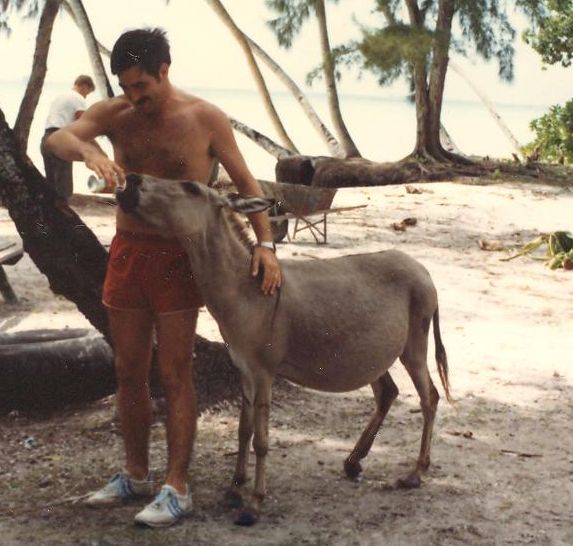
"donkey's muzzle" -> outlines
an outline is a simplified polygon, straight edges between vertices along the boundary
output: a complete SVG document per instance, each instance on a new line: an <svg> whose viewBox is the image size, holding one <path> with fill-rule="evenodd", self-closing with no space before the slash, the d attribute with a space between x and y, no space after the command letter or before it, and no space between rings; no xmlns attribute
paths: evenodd
<svg viewBox="0 0 573 546"><path fill-rule="evenodd" d="M135 174L128 174L126 177L126 185L124 189L116 193L116 198L121 210L127 213L132 213L136 209L139 202L139 193L138 189L142 182L142 176Z"/></svg>

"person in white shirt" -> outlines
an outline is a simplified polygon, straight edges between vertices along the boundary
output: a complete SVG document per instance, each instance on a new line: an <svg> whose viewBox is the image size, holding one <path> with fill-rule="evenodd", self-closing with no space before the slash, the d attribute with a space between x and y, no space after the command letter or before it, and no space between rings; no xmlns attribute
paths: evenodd
<svg viewBox="0 0 573 546"><path fill-rule="evenodd" d="M73 179L72 162L61 159L46 149L45 142L51 133L70 124L79 118L87 108L86 96L96 89L92 77L85 75L81 75L76 78L72 89L58 96L52 101L45 125L45 130L40 147L43 158L47 183L56 191L58 203L67 204L69 198L73 192Z"/></svg>

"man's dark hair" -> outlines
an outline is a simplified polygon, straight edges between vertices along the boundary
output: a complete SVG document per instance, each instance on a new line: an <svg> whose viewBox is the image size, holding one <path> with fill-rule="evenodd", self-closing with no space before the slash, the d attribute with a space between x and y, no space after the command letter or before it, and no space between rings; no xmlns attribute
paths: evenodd
<svg viewBox="0 0 573 546"><path fill-rule="evenodd" d="M119 37L114 46L111 55L111 70L113 75L118 75L125 70L134 66L140 66L144 71L158 79L160 68L163 63L171 65L170 48L164 29L159 28L146 28L125 32Z"/></svg>

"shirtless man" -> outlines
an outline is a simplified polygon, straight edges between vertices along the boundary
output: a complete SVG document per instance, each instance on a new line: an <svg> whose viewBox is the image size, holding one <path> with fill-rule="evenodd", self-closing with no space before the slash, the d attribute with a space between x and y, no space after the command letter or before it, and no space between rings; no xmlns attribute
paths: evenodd
<svg viewBox="0 0 573 546"><path fill-rule="evenodd" d="M112 243L103 295L114 345L117 382L117 402L125 448L125 470L115 475L109 483L86 500L92 506L111 505L154 493L154 484L149 472L148 445L152 414L148 380L151 363L153 328L157 334L160 375L167 402L167 435L168 461L165 483L153 501L134 517L137 523L154 527L171 525L191 512L191 494L187 476L197 420L196 398L191 374L192 348L199 308L203 303L194 285L185 252L176 240L163 239L151 226L117 208L117 232ZM111 69L118 79L124 95L96 103L71 125L52 134L47 143L48 149L63 159L82 161L112 188L130 172L145 173L167 179L183 179L207 182L215 159L219 160L242 195L262 195L261 189L247 167L238 148L227 116L214 105L175 88L169 80L170 58L169 44L162 29L143 29L126 32L117 41L111 54ZM249 216L258 241L253 253L251 271L255 277L262 268L262 292L272 295L281 285L281 271L273 249L270 225L265 212ZM108 158L93 139L102 135L107 136L113 145L114 159Z"/></svg>

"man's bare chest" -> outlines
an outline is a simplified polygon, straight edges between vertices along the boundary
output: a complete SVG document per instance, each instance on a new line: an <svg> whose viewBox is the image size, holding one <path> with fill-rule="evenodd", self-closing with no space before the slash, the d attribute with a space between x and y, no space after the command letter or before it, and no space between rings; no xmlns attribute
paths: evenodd
<svg viewBox="0 0 573 546"><path fill-rule="evenodd" d="M204 164L210 164L212 159L209 153L209 144L205 136L192 124L184 124L172 119L172 122L152 123L123 123L112 136L115 158L127 171L153 173L157 176L176 179L195 177L204 170Z"/></svg>

